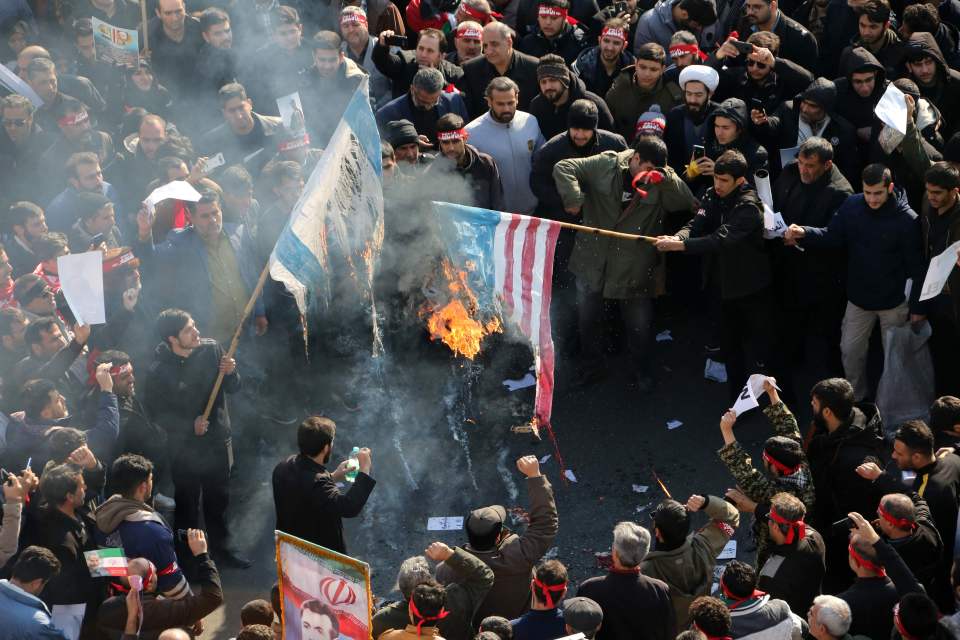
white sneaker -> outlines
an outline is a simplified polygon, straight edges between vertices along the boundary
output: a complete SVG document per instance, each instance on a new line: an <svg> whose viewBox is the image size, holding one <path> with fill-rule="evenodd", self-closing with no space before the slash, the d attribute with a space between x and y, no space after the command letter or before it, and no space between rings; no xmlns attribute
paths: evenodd
<svg viewBox="0 0 960 640"><path fill-rule="evenodd" d="M159 510L168 511L174 510L176 505L175 500L157 492L153 497L153 502L155 509Z"/></svg>

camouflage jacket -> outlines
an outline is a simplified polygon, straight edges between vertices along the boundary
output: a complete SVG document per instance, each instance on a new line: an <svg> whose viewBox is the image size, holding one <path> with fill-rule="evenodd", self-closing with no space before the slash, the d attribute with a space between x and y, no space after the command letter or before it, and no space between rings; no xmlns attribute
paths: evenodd
<svg viewBox="0 0 960 640"><path fill-rule="evenodd" d="M789 476L772 477L754 467L751 458L738 442L734 442L718 450L718 455L733 476L738 486L748 498L757 503L768 503L775 494L782 492L790 493L800 499L806 505L808 521L814 505L815 495L813 481L805 455L799 470ZM801 442L801 435L795 417L782 401L777 404L766 407L763 411L772 424L775 436L783 436ZM753 527L758 547L758 566L761 566L767 555L770 543L768 530L764 523L759 523L755 521Z"/></svg>

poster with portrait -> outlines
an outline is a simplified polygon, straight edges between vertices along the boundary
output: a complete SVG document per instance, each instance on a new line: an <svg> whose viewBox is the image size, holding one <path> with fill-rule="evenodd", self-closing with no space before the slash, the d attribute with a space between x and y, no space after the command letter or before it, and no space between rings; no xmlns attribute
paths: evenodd
<svg viewBox="0 0 960 640"><path fill-rule="evenodd" d="M283 640L369 640L372 626L372 596L370 582L370 568L368 564L276 530L276 555L281 597Z"/></svg>
<svg viewBox="0 0 960 640"><path fill-rule="evenodd" d="M115 26L93 17L92 23L96 53L99 60L129 67L135 67L138 62L139 49L138 42L138 32L134 29L126 29Z"/></svg>

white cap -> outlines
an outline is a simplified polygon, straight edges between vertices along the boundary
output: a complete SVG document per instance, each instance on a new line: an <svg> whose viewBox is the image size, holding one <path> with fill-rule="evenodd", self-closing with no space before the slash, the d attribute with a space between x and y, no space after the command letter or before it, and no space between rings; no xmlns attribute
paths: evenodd
<svg viewBox="0 0 960 640"><path fill-rule="evenodd" d="M682 89L688 81L697 81L703 83L712 94L715 91L719 83L719 75L717 71L711 67L704 65L690 65L681 70L679 78L679 83Z"/></svg>

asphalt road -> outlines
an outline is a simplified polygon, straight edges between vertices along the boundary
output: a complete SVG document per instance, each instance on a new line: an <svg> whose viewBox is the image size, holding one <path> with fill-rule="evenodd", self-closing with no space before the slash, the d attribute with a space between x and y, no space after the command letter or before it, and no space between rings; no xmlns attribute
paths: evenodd
<svg viewBox="0 0 960 640"><path fill-rule="evenodd" d="M559 364L553 424L565 464L578 481L563 481L552 443L509 432L532 414L533 388L508 393L500 382L506 377L520 378L530 364L529 354L496 338L475 363L451 357L445 347L415 341L403 348L388 345L388 355L378 371L365 358L325 362L315 395L303 404L323 411L339 423L334 459L338 461L355 445L370 446L377 485L361 517L346 522L349 553L372 565L374 596L396 599L395 572L403 558L420 553L433 539L455 545L466 541L464 531L432 532L425 530L429 516L462 516L475 507L493 503L525 509L528 499L514 461L523 454L551 457L541 466L556 491L560 526L553 553L566 564L574 584L599 572L595 553L609 551L612 528L619 521L632 520L649 527L651 510L664 496L654 477L655 471L674 498L684 501L690 494L720 494L733 484L715 454L722 443L717 420L728 405L725 385L703 379L705 322L696 312L671 313L660 304L655 331L670 330L673 340L655 343L657 385L653 395L642 397L632 390L619 357L610 355L607 379L583 391L567 385L568 367ZM239 608L252 598L267 598L276 576L273 543L274 516L269 476L276 462L295 451L295 425L273 428L266 440L241 456L234 482L230 517L237 546L256 562L250 570L223 570L226 605L207 619L204 638L231 638L239 629ZM736 435L756 454L771 428L756 410L739 422ZM740 559L749 559L746 520L737 532ZM666 426L673 419L683 423L673 430ZM634 491L633 484L648 487L642 494Z"/></svg>

